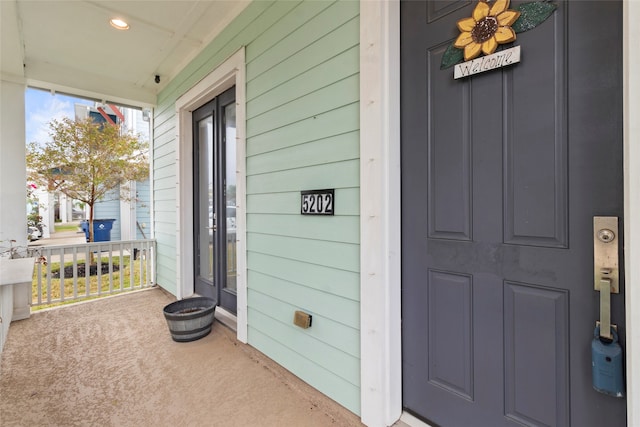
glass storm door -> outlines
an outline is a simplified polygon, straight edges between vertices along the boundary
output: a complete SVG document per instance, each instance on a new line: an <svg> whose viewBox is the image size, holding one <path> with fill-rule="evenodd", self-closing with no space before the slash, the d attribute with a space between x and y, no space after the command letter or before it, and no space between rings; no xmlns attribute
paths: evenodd
<svg viewBox="0 0 640 427"><path fill-rule="evenodd" d="M236 153L236 120L235 87L226 91L195 111L193 115L194 139L194 229L195 293L216 299L219 305L232 313L236 313Z"/></svg>

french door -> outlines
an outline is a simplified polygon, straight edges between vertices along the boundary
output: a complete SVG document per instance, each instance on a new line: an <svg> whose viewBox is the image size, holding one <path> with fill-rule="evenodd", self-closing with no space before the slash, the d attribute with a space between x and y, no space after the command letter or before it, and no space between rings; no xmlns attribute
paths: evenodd
<svg viewBox="0 0 640 427"><path fill-rule="evenodd" d="M236 249L236 119L235 86L219 95L193 113L194 191L194 245L195 293L216 299L219 305L232 313L236 313L237 272Z"/></svg>

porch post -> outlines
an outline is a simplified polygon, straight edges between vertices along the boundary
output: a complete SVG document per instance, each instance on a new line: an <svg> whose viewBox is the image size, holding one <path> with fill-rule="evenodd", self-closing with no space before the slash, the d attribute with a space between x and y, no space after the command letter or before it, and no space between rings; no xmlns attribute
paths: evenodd
<svg viewBox="0 0 640 427"><path fill-rule="evenodd" d="M27 242L26 193L25 121L25 84L3 79L0 82L0 193L2 197L2 207L0 211L0 247L9 247L9 240L17 240L14 245L25 246Z"/></svg>
<svg viewBox="0 0 640 427"><path fill-rule="evenodd" d="M361 267L360 271L361 337L361 418L363 423L371 427L392 425L400 416L402 411L401 384L400 224L399 61L399 1L360 1L360 187Z"/></svg>

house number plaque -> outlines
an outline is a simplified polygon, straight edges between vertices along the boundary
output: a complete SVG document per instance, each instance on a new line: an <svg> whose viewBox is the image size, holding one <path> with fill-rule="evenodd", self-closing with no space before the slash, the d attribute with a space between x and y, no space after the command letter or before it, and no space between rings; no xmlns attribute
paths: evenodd
<svg viewBox="0 0 640 427"><path fill-rule="evenodd" d="M301 192L301 215L334 215L334 189L327 189L325 190L309 190Z"/></svg>

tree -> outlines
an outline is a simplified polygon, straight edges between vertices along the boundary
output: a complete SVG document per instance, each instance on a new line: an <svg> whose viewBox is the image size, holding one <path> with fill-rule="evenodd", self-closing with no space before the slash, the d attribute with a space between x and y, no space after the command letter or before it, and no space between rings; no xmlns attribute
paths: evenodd
<svg viewBox="0 0 640 427"><path fill-rule="evenodd" d="M42 146L34 142L27 145L27 165L31 171L31 178L47 186L52 190L57 190L72 198L87 204L89 208L89 241L93 241L94 205L111 190L130 181L139 181L149 177L148 144L118 125L94 122L91 118L83 120L64 119L49 122L51 140Z"/></svg>

